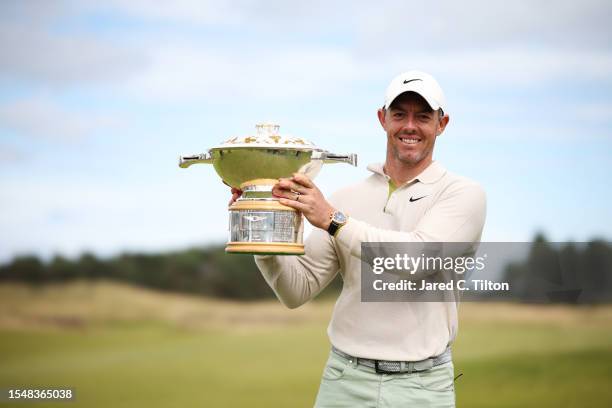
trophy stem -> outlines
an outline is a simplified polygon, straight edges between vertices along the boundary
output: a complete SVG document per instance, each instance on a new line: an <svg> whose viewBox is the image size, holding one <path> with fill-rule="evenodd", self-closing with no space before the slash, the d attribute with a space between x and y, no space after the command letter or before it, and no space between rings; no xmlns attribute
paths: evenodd
<svg viewBox="0 0 612 408"><path fill-rule="evenodd" d="M260 200L279 200L272 196L272 189L277 180L273 179L253 179L255 180L250 180L241 184L240 187L243 193L242 192L241 200L247 200L251 199Z"/></svg>
<svg viewBox="0 0 612 408"><path fill-rule="evenodd" d="M270 192L272 188L278 181L277 179L260 178L258 179L248 180L240 185L240 189L244 191L254 190L261 189L262 191L268 188Z"/></svg>

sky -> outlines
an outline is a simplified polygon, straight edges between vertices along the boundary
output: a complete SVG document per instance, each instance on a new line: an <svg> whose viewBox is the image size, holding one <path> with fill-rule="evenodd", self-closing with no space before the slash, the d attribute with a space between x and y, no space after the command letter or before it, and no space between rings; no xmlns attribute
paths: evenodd
<svg viewBox="0 0 612 408"><path fill-rule="evenodd" d="M117 0L104 1L4 0L0 6L0 262L23 254L77 256L85 251L108 257L124 251L165 251L226 242L227 234L227 203L230 193L210 166L177 167L178 155L201 153L231 137L253 133L256 122L278 122L281 132L300 136L333 153L358 153L358 168L340 164L325 166L315 181L325 194L369 176L365 165L385 160L386 136L375 116L383 102L385 88L395 75L416 68L436 76L446 95L450 124L437 142L434 158L451 171L477 180L487 191L488 212L483 241L529 241L539 230L555 241L612 238L612 30L609 21L612 5L609 1L385 1L218 1L196 0L164 1Z"/></svg>

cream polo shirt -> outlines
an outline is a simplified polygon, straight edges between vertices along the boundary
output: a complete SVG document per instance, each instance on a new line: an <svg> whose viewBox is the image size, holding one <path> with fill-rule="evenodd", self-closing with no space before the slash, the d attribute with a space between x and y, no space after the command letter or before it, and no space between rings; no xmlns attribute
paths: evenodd
<svg viewBox="0 0 612 408"><path fill-rule="evenodd" d="M456 336L458 324L456 304L451 302L361 302L361 242L479 242L484 224L486 211L485 191L476 183L466 178L452 174L434 161L420 175L398 187L389 195L389 178L384 172L381 164L367 166L373 174L361 182L336 192L329 200L334 206L349 216L348 221L333 238L325 231L316 227L305 242L305 256L255 256L256 263L265 279L282 303L291 308L297 307L313 298L340 272L344 281L342 290L335 305L328 332L331 343L342 352L358 357L384 360L417 361L441 354Z"/></svg>

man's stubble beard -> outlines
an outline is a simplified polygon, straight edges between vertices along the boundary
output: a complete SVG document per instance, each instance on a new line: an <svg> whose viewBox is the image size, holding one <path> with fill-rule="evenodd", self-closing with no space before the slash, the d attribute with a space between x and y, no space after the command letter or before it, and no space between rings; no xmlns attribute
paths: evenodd
<svg viewBox="0 0 612 408"><path fill-rule="evenodd" d="M408 156L403 158L397 145L391 144L392 154L396 161L408 166L409 167L415 167L429 156L430 151L433 150L433 146L431 146L431 150L424 150L416 154L416 157L414 153L409 153L405 156Z"/></svg>

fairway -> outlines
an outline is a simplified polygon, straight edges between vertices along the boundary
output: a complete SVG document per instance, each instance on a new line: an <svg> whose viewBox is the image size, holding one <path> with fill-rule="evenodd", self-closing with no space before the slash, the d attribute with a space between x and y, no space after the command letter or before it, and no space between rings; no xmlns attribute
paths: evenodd
<svg viewBox="0 0 612 408"><path fill-rule="evenodd" d="M312 405L329 347L325 331L333 302L320 301L296 310L287 310L277 302L237 303L158 293L110 283L91 284L80 283L33 290L13 285L0 287L0 387L69 387L75 390L75 402L37 403L36 407L196 407L308 407ZM456 383L458 407L612 407L612 307L592 308L544 307L499 304L464 304L460 308L461 324L454 350L456 375L461 374ZM5 403L0 406L17 406Z"/></svg>

